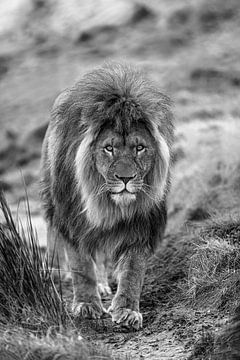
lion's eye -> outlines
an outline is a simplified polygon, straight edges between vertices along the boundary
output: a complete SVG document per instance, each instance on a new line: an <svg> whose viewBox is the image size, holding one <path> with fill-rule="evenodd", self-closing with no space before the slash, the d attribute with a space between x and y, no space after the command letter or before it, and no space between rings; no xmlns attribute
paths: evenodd
<svg viewBox="0 0 240 360"><path fill-rule="evenodd" d="M145 146L143 145L137 145L136 149L138 153L139 152L142 152L145 148Z"/></svg>
<svg viewBox="0 0 240 360"><path fill-rule="evenodd" d="M104 150L105 148L105 151L112 153L113 153L113 146L109 145L105 146Z"/></svg>

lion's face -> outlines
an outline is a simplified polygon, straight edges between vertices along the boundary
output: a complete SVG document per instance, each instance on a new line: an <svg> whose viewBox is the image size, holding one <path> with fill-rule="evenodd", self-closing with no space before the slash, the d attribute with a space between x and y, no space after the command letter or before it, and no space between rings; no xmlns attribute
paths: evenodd
<svg viewBox="0 0 240 360"><path fill-rule="evenodd" d="M136 200L139 193L143 192L148 194L150 186L146 181L146 176L154 164L155 155L156 155L155 143L153 138L144 125L138 124L138 126L133 127L130 132L126 134L122 134L114 130L109 128L102 130L97 138L95 148L95 164L98 172L102 175L104 183L100 189L100 192L109 192L111 197L115 203L121 206L124 206Z"/></svg>

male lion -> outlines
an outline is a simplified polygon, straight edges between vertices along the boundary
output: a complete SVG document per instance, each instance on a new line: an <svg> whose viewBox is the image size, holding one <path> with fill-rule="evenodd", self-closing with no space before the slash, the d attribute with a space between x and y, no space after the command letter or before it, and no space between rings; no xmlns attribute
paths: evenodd
<svg viewBox="0 0 240 360"><path fill-rule="evenodd" d="M42 163L41 194L48 226L48 246L50 250L54 248L65 247L72 275L74 295L72 310L76 316L98 318L106 312L102 306L99 289L103 292L109 292L102 254L110 255L115 266L118 288L109 311L113 321L127 327L138 329L142 326L142 316L139 310L139 301L147 260L154 251L164 232L166 221L166 197L169 187L170 150L173 138L173 128L169 99L139 72L126 65L111 63L88 73L71 88L63 92L57 99L53 107L51 120L44 141L42 153Z"/></svg>

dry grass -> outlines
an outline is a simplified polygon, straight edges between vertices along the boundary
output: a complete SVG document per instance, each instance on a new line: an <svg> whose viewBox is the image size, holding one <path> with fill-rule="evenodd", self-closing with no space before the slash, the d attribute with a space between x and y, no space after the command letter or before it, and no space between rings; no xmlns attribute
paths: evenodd
<svg viewBox="0 0 240 360"><path fill-rule="evenodd" d="M65 327L69 318L61 294L61 288L59 293L52 280L51 273L51 265L44 261L37 241L37 236L34 231L31 221L30 210L27 203L26 211L27 213L27 230L24 231L19 218L15 223L3 193L0 193L0 205L5 221L4 223L0 224L0 282L0 313L3 321L13 323L20 322L28 327L43 331L50 326Z"/></svg>
<svg viewBox="0 0 240 360"><path fill-rule="evenodd" d="M240 358L240 306L237 307L234 317L231 320L230 324L229 324L221 335L217 337L216 344L216 346L221 354L221 355L218 360L239 360Z"/></svg>
<svg viewBox="0 0 240 360"><path fill-rule="evenodd" d="M230 324L227 325L220 334L215 334L212 332L204 332L202 336L199 340L194 346L192 353L188 360L195 360L199 359L204 360L240 360L240 306L236 311L235 316L231 319Z"/></svg>
<svg viewBox="0 0 240 360"><path fill-rule="evenodd" d="M26 334L26 332L19 329L9 330L1 333L0 346L0 359L21 360L19 359L30 360L106 360L121 359L118 357L112 356L109 351L106 351L101 345L95 346L92 344L85 343L80 336L75 333L66 335L58 334L49 334L43 337L37 337L31 333Z"/></svg>
<svg viewBox="0 0 240 360"><path fill-rule="evenodd" d="M195 345L192 353L188 359L189 360L203 359L208 360L212 359L212 354L214 351L214 335L210 332L203 332L203 335Z"/></svg>
<svg viewBox="0 0 240 360"><path fill-rule="evenodd" d="M206 306L222 309L234 309L239 301L240 295L240 242L236 244L236 235L239 230L239 222L226 222L221 226L219 222L217 225L213 223L204 230L199 244L196 245L195 250L190 259L188 279L188 295L192 302L200 306Z"/></svg>
<svg viewBox="0 0 240 360"><path fill-rule="evenodd" d="M226 215L222 217L217 219L212 219L211 222L201 229L200 234L203 237L212 237L225 240L228 243L233 245L240 246L240 219L234 217L230 217Z"/></svg>

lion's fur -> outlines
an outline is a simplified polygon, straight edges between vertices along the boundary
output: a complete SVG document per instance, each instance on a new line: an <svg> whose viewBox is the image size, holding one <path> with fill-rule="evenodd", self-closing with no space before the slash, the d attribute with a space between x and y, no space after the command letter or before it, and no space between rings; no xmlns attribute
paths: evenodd
<svg viewBox="0 0 240 360"><path fill-rule="evenodd" d="M87 74L73 87L63 92L57 99L53 107L51 120L44 142L42 154L42 166L41 195L45 210L47 221L53 226L74 246L92 253L99 248L107 247L111 249L116 260L130 249L138 251L142 249L154 249L165 228L166 218L166 195L169 189L170 177L171 147L173 139L173 131L172 118L169 99L165 96L149 81L145 79L141 73L128 66L117 64L108 64ZM143 123L155 140L157 150L154 167L147 175L147 183L151 184L153 189L153 196L149 198L141 194L136 202L132 202L124 208L117 206L109 198L107 192L99 196L95 195L103 181L94 164L93 151L98 134L107 125L113 125L121 132L129 131L132 124Z"/></svg>

